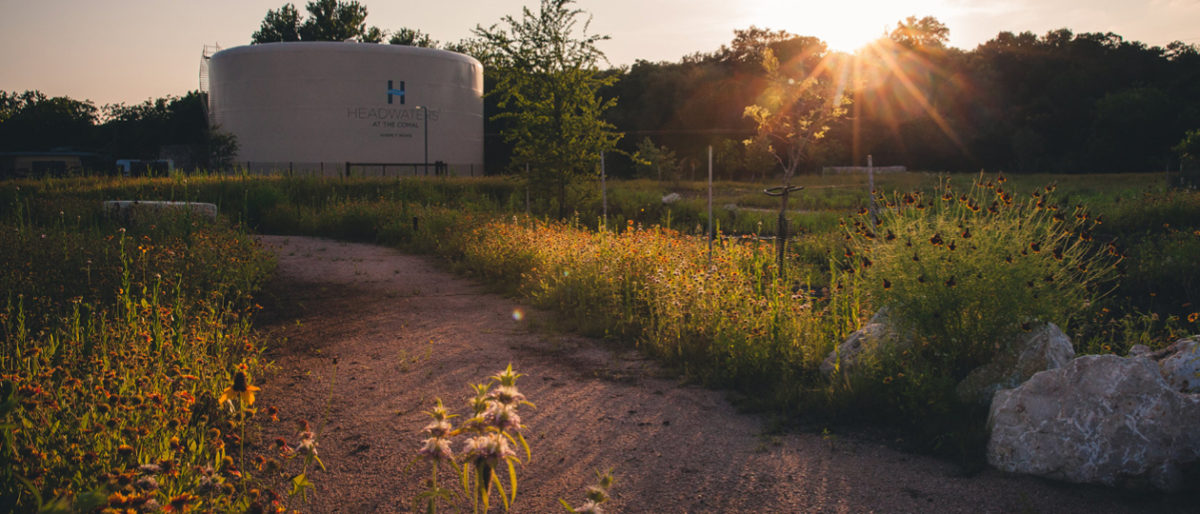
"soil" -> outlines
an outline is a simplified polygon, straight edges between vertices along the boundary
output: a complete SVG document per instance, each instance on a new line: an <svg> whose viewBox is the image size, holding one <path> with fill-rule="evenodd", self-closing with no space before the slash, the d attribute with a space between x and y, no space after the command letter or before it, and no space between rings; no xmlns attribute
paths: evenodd
<svg viewBox="0 0 1200 514"><path fill-rule="evenodd" d="M276 338L270 355L277 367L260 383L259 406L278 406L280 422L264 424L263 442L282 436L295 443L297 421L308 420L318 429L319 452L328 470L311 474L316 490L303 511L323 513L414 512L429 468L413 459L429 419L424 413L440 397L453 412L465 413L471 384L482 382L511 363L523 376L517 384L537 408L522 407L522 422L534 457L518 469L521 487L511 512L560 513L559 497L580 505L596 471L612 468L617 478L607 512L743 512L1034 513L1183 512L1197 505L1180 497L1065 484L990 470L966 475L954 464L931 457L906 453L852 433L781 432L761 416L737 412L724 393L685 383L621 342L590 339L552 330L553 316L444 271L434 258L407 255L385 247L300 237L263 236L260 241L278 254L278 274L264 294L259 326Z"/></svg>

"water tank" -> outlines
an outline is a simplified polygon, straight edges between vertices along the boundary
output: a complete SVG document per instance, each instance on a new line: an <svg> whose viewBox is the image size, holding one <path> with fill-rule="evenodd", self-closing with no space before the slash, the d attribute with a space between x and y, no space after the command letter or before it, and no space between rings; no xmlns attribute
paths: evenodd
<svg viewBox="0 0 1200 514"><path fill-rule="evenodd" d="M483 66L472 57L444 50L396 45L342 42L286 42L234 47L213 54L209 62L210 114L218 129L236 136L238 145L236 164L250 169L333 174L435 174L435 163L444 163L443 169L455 175L477 175L483 172Z"/></svg>

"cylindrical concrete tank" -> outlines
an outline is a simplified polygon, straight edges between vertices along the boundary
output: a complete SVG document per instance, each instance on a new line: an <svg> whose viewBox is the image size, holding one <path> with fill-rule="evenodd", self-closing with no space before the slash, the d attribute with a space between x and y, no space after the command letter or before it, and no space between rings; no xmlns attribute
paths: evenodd
<svg viewBox="0 0 1200 514"><path fill-rule="evenodd" d="M337 42L287 42L236 47L215 53L209 62L210 114L220 130L236 135L238 145L237 164L258 170L323 171L327 176L351 171L355 174L434 174L436 161L446 163L451 174L470 175L483 173L483 66L472 57L443 50L396 45Z"/></svg>

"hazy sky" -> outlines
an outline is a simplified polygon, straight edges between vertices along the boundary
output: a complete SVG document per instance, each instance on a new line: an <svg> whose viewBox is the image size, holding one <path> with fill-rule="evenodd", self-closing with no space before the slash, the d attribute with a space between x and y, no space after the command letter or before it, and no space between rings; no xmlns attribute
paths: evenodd
<svg viewBox="0 0 1200 514"><path fill-rule="evenodd" d="M677 61L681 56L699 51L710 52L732 39L732 30L754 25L820 37L836 49L850 51L885 32L906 16L936 16L951 29L951 45L970 49L1004 31L1031 31L1040 34L1063 26L1077 32L1113 32L1154 46L1177 40L1200 44L1200 0L833 0L826 2L802 0L581 0L577 5L592 14L591 32L612 35L601 47L614 65L628 65L639 59ZM275 0L0 0L0 91L40 90L51 96L65 95L98 103L133 103L168 95L180 95L198 87L198 68L203 45L218 44L225 48L246 44L268 9L276 9L286 2ZM367 0L368 24L386 29L417 28L444 42L466 38L477 24L491 25L507 14L519 14L522 5L538 5L536 1L500 0L446 0L426 2ZM304 0L294 2L303 14Z"/></svg>

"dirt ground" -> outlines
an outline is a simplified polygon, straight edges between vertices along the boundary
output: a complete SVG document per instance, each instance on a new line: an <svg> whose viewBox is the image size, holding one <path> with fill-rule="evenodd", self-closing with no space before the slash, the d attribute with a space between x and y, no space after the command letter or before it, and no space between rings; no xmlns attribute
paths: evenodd
<svg viewBox="0 0 1200 514"><path fill-rule="evenodd" d="M299 237L263 236L261 242L278 253L278 275L261 298L265 307L258 325L278 338L270 355L278 368L260 384L259 406L278 405L281 422L266 424L265 442L280 436L295 440L295 422L308 419L318 429L319 451L329 470L312 475L316 493L304 510L319 513L413 512L428 468L412 461L435 397L464 414L471 383L481 382L510 363L524 375L517 383L537 408L521 408L533 459L519 468L520 488L512 512L563 513L558 498L581 504L586 486L595 482L594 470L613 468L617 478L607 512L984 513L1030 512L1035 513L1182 512L1198 504L1180 498L1063 484L991 470L965 477L953 464L929 457L904 453L851 434L771 433L762 417L736 412L722 392L684 384L635 352L615 343L556 333L546 328L550 316L439 269L434 258L411 256L383 247Z"/></svg>

